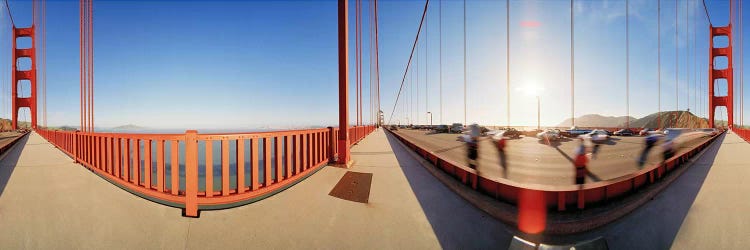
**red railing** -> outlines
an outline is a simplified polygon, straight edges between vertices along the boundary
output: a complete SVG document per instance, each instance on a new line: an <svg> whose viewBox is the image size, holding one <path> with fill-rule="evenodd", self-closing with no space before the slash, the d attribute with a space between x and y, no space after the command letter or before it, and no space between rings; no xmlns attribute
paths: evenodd
<svg viewBox="0 0 750 250"><path fill-rule="evenodd" d="M134 134L112 133L89 133L65 131L37 130L39 134L81 164L116 185L144 198L166 205L183 208L183 215L197 217L199 210L229 208L253 202L276 193L300 181L336 158L336 142L339 128L330 128L317 129L248 133L214 134L200 134L191 129L182 134ZM349 128L351 146L376 129L373 125Z"/></svg>
<svg viewBox="0 0 750 250"><path fill-rule="evenodd" d="M738 129L736 128L731 130L745 141L750 143L750 129Z"/></svg>

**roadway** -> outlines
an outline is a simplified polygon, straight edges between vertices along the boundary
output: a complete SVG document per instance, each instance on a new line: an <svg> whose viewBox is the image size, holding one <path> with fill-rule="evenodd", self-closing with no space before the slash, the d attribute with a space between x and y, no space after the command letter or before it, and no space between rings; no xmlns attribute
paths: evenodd
<svg viewBox="0 0 750 250"><path fill-rule="evenodd" d="M571 139L566 139L548 144L535 138L524 138L508 140L506 146L506 153L508 168L506 174L500 166L498 152L495 146L487 139L481 140L479 147L479 161L477 169L480 175L490 179L504 178L521 183L556 185L574 184L574 169L572 163L575 147L580 143ZM602 180L612 179L630 174L640 169L637 162L644 147L644 137L617 137L613 136L609 142L602 144L597 155L591 158L588 167L590 173L586 179L587 183ZM457 140L458 134L437 134L424 130L400 129L395 132L422 147L457 163L467 165L465 144ZM678 153L689 150L703 142L709 138L694 136L682 143L678 149ZM657 164L662 160L661 151L657 146L655 150L651 150L647 159L647 164Z"/></svg>
<svg viewBox="0 0 750 250"><path fill-rule="evenodd" d="M0 132L0 148L4 147L8 144L10 143L16 138L23 135L23 133L21 133L14 131L3 131L5 132Z"/></svg>

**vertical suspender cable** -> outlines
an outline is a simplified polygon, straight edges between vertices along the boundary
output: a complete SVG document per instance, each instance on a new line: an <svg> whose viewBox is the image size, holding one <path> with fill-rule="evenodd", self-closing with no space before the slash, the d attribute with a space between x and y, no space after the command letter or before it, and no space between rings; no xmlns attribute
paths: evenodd
<svg viewBox="0 0 750 250"><path fill-rule="evenodd" d="M84 16L84 0L80 0L79 12L80 22L79 32L80 38L79 50L80 64L80 127L81 131L86 131L86 126L85 119L86 115L85 108L85 102L84 95L85 97L84 70L85 61L84 58Z"/></svg>
<svg viewBox="0 0 750 250"><path fill-rule="evenodd" d="M355 93L356 113L356 126L360 126L359 113L359 100L360 76L361 72L360 67L361 60L360 59L360 10L361 0L356 0L355 5L355 37L356 49L355 53L356 67Z"/></svg>
<svg viewBox="0 0 750 250"><path fill-rule="evenodd" d="M380 105L380 86L379 57L379 50L378 23L377 0L374 0L375 24L375 48L376 66L376 70L377 82L376 80L377 87L377 91L376 89L377 95L377 113L376 111L377 116L377 120L379 125L382 125L380 117L381 117L381 111L382 109Z"/></svg>
<svg viewBox="0 0 750 250"><path fill-rule="evenodd" d="M629 0L626 0L626 54L626 108L626 128L630 128L629 125L629 81L630 77L629 72Z"/></svg>
<svg viewBox="0 0 750 250"><path fill-rule="evenodd" d="M657 56L658 60L657 64L658 74L657 72L658 82L658 107L657 120L658 118L657 125L657 129L662 129L661 106L661 49L661 0L658 0L657 3L657 33L658 46L657 47Z"/></svg>
<svg viewBox="0 0 750 250"><path fill-rule="evenodd" d="M678 38L679 23L678 22L678 0L675 0L675 34L674 38L675 46L675 88L676 104L675 115L679 114L679 97L678 93L679 85L679 80L678 76L679 68L679 64ZM672 125L673 127L677 125L677 116L673 117L673 121Z"/></svg>
<svg viewBox="0 0 750 250"><path fill-rule="evenodd" d="M467 83L466 78L467 80L466 73L466 20L466 0L463 0L463 38L464 56L463 60L464 76L464 125L467 125L467 99L466 97L467 95L466 90L467 92L466 85Z"/></svg>
<svg viewBox="0 0 750 250"><path fill-rule="evenodd" d="M89 50L90 78L89 82L90 86L90 101L91 131L94 132L95 127L94 118L95 120L94 111L94 58L93 53L94 55L93 31L93 0L89 0Z"/></svg>
<svg viewBox="0 0 750 250"><path fill-rule="evenodd" d="M685 18L686 22L686 34L685 32L686 40L686 55L687 53L686 62L686 74L687 82L686 80L687 89L686 87L687 93L686 92L687 100L687 109L689 112L691 101L690 103L691 98L690 94L691 82L691 74L695 70L693 67L692 72L690 67L691 63L691 60L694 60L695 54L691 55L690 51L691 45L690 35L691 29L691 24L689 19L690 11L690 6L689 2L692 0L685 0L686 6L686 11L685 9L686 14ZM692 127L692 115L688 115L688 127ZM694 41L692 41L692 45L694 46ZM692 101L695 102L695 100Z"/></svg>
<svg viewBox="0 0 750 250"><path fill-rule="evenodd" d="M419 78L420 73L419 71L420 67L419 63L420 55L419 57L420 46L418 42L417 47L416 53L415 74L416 74L415 81L415 106L416 124L420 124L420 118L421 116L419 110L419 103L420 105L419 98L419 87L420 83Z"/></svg>
<svg viewBox="0 0 750 250"><path fill-rule="evenodd" d="M46 35L46 0L43 0L43 12L42 16L43 20L42 19L43 29L43 47L42 45L43 52L43 56L42 60L44 69L43 73L44 105L44 122L45 130L48 125L47 106L47 99L48 101L47 94L47 67L46 60L47 56L46 49L46 40L47 42Z"/></svg>
<svg viewBox="0 0 750 250"><path fill-rule="evenodd" d="M509 5L510 0L506 0L506 104L507 126L509 129L511 125L510 112L510 71L510 13L510 3Z"/></svg>
<svg viewBox="0 0 750 250"><path fill-rule="evenodd" d="M570 43L571 49L570 47L571 53L570 57L571 59L570 63L571 65L571 126L575 126L575 77L574 48L574 4L572 0L570 2L570 16L571 20L570 25L570 34L571 32L570 38L571 42Z"/></svg>
<svg viewBox="0 0 750 250"><path fill-rule="evenodd" d="M424 55L425 53L425 67L425 101L425 112L429 112L428 86L429 82L428 83L429 75L428 77L429 67L429 56L428 58L429 53L428 44L429 38L428 33L429 27L427 23L428 18L425 22L425 37L424 41L425 50ZM426 118L425 124L430 124L430 120L426 120L429 119L426 115L425 119ZM430 115L431 117L431 112Z"/></svg>
<svg viewBox="0 0 750 250"><path fill-rule="evenodd" d="M740 87L739 85L740 93L740 103L739 107L740 113L740 128L743 128L744 124L744 94L745 96L744 89L744 45L743 32L744 28L743 19L743 5L741 0L738 3L739 12L738 10L739 16L739 33L740 47L739 45L740 53L740 60L739 64L740 72Z"/></svg>
<svg viewBox="0 0 750 250"><path fill-rule="evenodd" d="M369 68L368 79L369 77L368 89L368 93L369 97L368 98L369 104L368 109L369 107L368 116L368 125L371 125L373 120L373 114L372 110L373 106L372 103L373 99L372 96L373 90L372 92L373 76L373 39L373 18L372 12L373 10L372 5L373 1L370 1L369 9L368 13L369 19L368 18L369 34L369 39L368 43L369 47L369 54L368 58L369 60L368 64Z"/></svg>
<svg viewBox="0 0 750 250"><path fill-rule="evenodd" d="M442 92L442 0L440 0L439 5L439 91L440 113L440 124L443 124L443 113Z"/></svg>

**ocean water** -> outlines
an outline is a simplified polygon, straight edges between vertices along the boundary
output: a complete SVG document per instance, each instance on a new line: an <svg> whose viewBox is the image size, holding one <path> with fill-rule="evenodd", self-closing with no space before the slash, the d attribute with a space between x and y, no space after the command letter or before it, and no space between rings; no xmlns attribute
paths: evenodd
<svg viewBox="0 0 750 250"><path fill-rule="evenodd" d="M282 167L282 176L288 176L286 169L286 162L282 159L286 159L286 144L282 136L279 140L280 148L279 156L282 160L278 166L275 158L276 152L275 146L277 142L272 138L264 140L230 140L228 144L229 178L229 186L231 190L237 187L237 143L244 143L244 169L239 170L244 172L244 182L245 186L249 186L251 182L251 174L257 173L258 177L258 182L261 186L266 182L265 177L265 170L264 166L266 161L270 161L271 181L276 180L276 168ZM206 170L207 166L206 157L206 144L211 142L212 159L208 166L212 168L213 184L213 191L221 191L223 183L222 176L222 155L221 140L216 140L208 142L200 140L198 144L198 179L199 191L205 191ZM185 142L181 140L178 144L179 183L179 190L185 190ZM172 177L171 143L165 142L164 147L165 177L165 187L170 188L172 184L171 175ZM156 141L151 141L151 182L152 186L157 186L157 160ZM140 165L140 175L141 183L145 182L145 174L148 168L146 166L148 163L143 160L145 153L144 151L145 147L143 140L139 143ZM251 142L256 144L252 146L257 147L258 154L256 158L252 158L251 149ZM265 143L269 144L270 157L266 160L264 149ZM131 157L135 154L131 140L130 153ZM252 161L258 161L257 169L252 168ZM131 166L131 173L135 172L134 166ZM124 169L120 170L124 173Z"/></svg>

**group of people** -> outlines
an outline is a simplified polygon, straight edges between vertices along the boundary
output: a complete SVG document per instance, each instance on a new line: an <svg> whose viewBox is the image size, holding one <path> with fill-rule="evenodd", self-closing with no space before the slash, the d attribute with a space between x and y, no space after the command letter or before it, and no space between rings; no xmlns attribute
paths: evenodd
<svg viewBox="0 0 750 250"><path fill-rule="evenodd" d="M579 138L579 144L575 149L573 162L575 174L575 183L579 185L585 183L585 179L588 174L589 152L591 159L595 159L600 150L601 144L592 142L590 138ZM467 147L467 152L468 166L473 169L476 169L478 162L478 146L480 135L480 127L476 124L469 125L469 133L462 137ZM645 138L645 145L637 162L639 167L643 167L647 159L649 153L656 145L660 137L659 135L650 135ZM507 139L501 136L492 141L498 150L500 165L503 169L503 173L507 178L507 164L505 150L506 152ZM672 140L667 139L662 143L663 155L663 160L665 161L674 155L673 144Z"/></svg>
<svg viewBox="0 0 750 250"><path fill-rule="evenodd" d="M574 165L576 174L575 180L576 184L584 184L586 175L588 175L588 170L587 165L589 160L587 156L587 148L592 148L591 153L591 159L596 159L596 155L599 150L600 144L594 144L589 140L583 138L579 138L581 144L576 148L575 153ZM656 134L645 136L645 145L637 162L639 167L642 168L645 164L647 160L649 152L655 147L661 136ZM670 158L674 155L674 142L670 139L665 139L663 143L661 144L663 152L663 159L662 163Z"/></svg>
<svg viewBox="0 0 750 250"><path fill-rule="evenodd" d="M478 160L478 144L481 132L480 128L477 124L473 124L469 126L469 134L462 137L467 147L467 152L468 166L473 169L476 169ZM505 137L500 137L493 142L498 150L499 156L500 164L503 169L504 176L507 176L507 165L505 153L506 141Z"/></svg>

